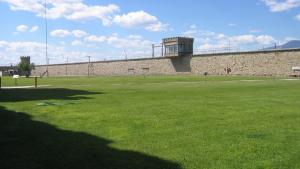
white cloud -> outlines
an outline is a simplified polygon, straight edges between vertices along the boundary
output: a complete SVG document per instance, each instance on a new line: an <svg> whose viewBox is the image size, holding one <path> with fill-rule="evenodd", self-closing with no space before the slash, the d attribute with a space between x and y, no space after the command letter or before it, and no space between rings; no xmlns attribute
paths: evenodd
<svg viewBox="0 0 300 169"><path fill-rule="evenodd" d="M2 0L0 1L5 2L9 4L11 10L16 11L20 10L25 11L33 12L38 13L43 13L44 9L44 4L43 6L42 1L38 2L37 0Z"/></svg>
<svg viewBox="0 0 300 169"><path fill-rule="evenodd" d="M222 40L228 38L223 34L218 34L217 37L218 40Z"/></svg>
<svg viewBox="0 0 300 169"><path fill-rule="evenodd" d="M81 38L85 37L89 35L88 33L82 30L72 30L60 29L56 29L58 30L54 30L50 32L50 35L54 37L58 37L62 38L68 36L73 36L77 38Z"/></svg>
<svg viewBox="0 0 300 169"><path fill-rule="evenodd" d="M170 25L166 24L162 24L161 22L156 22L158 23L154 23L147 26L144 28L148 31L155 32L165 31L168 30L168 26Z"/></svg>
<svg viewBox="0 0 300 169"><path fill-rule="evenodd" d="M287 37L285 38L283 43L284 43L295 40L299 40L299 38L291 37Z"/></svg>
<svg viewBox="0 0 300 169"><path fill-rule="evenodd" d="M87 36L89 34L87 32L80 30L73 30L72 33L75 37L80 38Z"/></svg>
<svg viewBox="0 0 300 169"><path fill-rule="evenodd" d="M198 33L198 30L194 29L192 29L187 31L186 31L182 34L187 37L192 37Z"/></svg>
<svg viewBox="0 0 300 169"><path fill-rule="evenodd" d="M135 26L151 24L157 22L157 18L156 17L149 14L143 11L139 11L135 12L131 12L127 14L119 15L115 16L114 18L114 22L124 27L135 27Z"/></svg>
<svg viewBox="0 0 300 169"><path fill-rule="evenodd" d="M22 24L23 25L18 25L16 28L16 32L13 33L16 34L23 32L23 33L28 31L32 33L37 31L39 28L38 26L34 26L30 28L29 26Z"/></svg>
<svg viewBox="0 0 300 169"><path fill-rule="evenodd" d="M91 35L84 38L84 42L95 43L107 43L107 44L116 48L124 49L128 49L134 51L134 50L141 51L141 49L146 50L151 50L151 45L156 42L143 39L143 37L139 35L130 35L126 37L118 37L120 36L116 33L113 34L109 36L103 36ZM75 44L79 44L79 41L72 41L74 42L73 46ZM87 44L87 46L91 45L93 44Z"/></svg>
<svg viewBox="0 0 300 169"><path fill-rule="evenodd" d="M106 39L106 37L105 36L101 36L91 35L87 37L83 40L89 42L96 42L100 43L105 41Z"/></svg>
<svg viewBox="0 0 300 169"><path fill-rule="evenodd" d="M48 0L47 13L47 19L55 19L64 18L68 20L77 21L95 20L96 19L100 20L104 26L108 26L114 23L119 26L127 28L140 27L144 28L145 30L155 32L168 30L168 24L165 24L160 21L154 16L144 11L130 12L126 14L120 15L116 15L120 10L119 6L114 4L102 5L88 5L83 2L83 0ZM0 0L9 4L11 10L16 11L25 11L34 13L37 17L45 17L44 8L44 0Z"/></svg>
<svg viewBox="0 0 300 169"><path fill-rule="evenodd" d="M190 24L190 29L196 29L198 27L194 24L192 24L191 26Z"/></svg>
<svg viewBox="0 0 300 169"><path fill-rule="evenodd" d="M231 42L231 43L238 44L246 44L253 43L255 42L255 38L257 38L253 35L241 35L237 36L233 36L228 38Z"/></svg>
<svg viewBox="0 0 300 169"><path fill-rule="evenodd" d="M43 43L38 42L22 41L11 41L13 42L5 41L1 41L0 39L0 64L4 65L8 65L10 63L17 64L19 61L19 57L24 55L29 56L31 56L31 60L36 64L45 64L45 44ZM65 57L68 56L69 58L69 62L79 62L86 61L85 55L86 56L94 56L94 58L97 58L103 56L96 52L73 51L68 50L64 47L56 46L52 45L48 45L48 55L50 59L50 64L57 63L65 63L66 61Z"/></svg>
<svg viewBox="0 0 300 169"><path fill-rule="evenodd" d="M124 49L132 49L132 51L136 50L139 51L142 49L151 49L151 45L155 42L143 39L143 37L139 35L130 35L126 37L118 37L120 36L116 33L115 33L109 36L101 36L91 35L85 38L84 39L85 42L96 43L107 43L107 44L117 48Z"/></svg>
<svg viewBox="0 0 300 169"><path fill-rule="evenodd" d="M275 43L276 40L271 36L267 35L261 35L259 36L258 36L255 38L256 42L262 45L269 45L273 43Z"/></svg>
<svg viewBox="0 0 300 169"><path fill-rule="evenodd" d="M257 36L249 34L245 35L241 35L229 37L226 39L230 40L231 43L236 46L247 45L253 44L262 45L269 45L275 42L276 41L272 36L268 35L261 35Z"/></svg>
<svg viewBox="0 0 300 169"><path fill-rule="evenodd" d="M71 44L73 46L80 46L84 45L82 41L78 40L74 40L76 41L72 41Z"/></svg>
<svg viewBox="0 0 300 169"><path fill-rule="evenodd" d="M25 32L30 28L26 25L19 25L16 27L16 31L19 32Z"/></svg>
<svg viewBox="0 0 300 169"><path fill-rule="evenodd" d="M152 44L155 42L153 42L148 40L144 40L142 37L138 36L137 35L133 36L132 35L125 38L122 38L117 35L116 33L111 36L108 36L107 39L107 43L117 48L131 48L137 50L146 49L150 49Z"/></svg>
<svg viewBox="0 0 300 169"><path fill-rule="evenodd" d="M194 37L195 39L195 45L199 47L197 48L203 50L213 49L224 48L228 48L230 43L230 47L237 48L244 47L248 49L249 50L253 50L249 47L251 46L257 47L256 49L263 46L264 45L270 45L273 43L278 42L275 38L269 35L262 35L246 34L233 36L229 36L222 33L218 33L211 31L199 29L196 27L190 27L190 30L187 31L182 34L185 36Z"/></svg>
<svg viewBox="0 0 300 169"><path fill-rule="evenodd" d="M55 30L50 33L51 36L56 37L62 37L60 38L64 37L69 36L72 34L70 31L62 29L57 29L59 30Z"/></svg>
<svg viewBox="0 0 300 169"><path fill-rule="evenodd" d="M91 43L106 43L114 47L119 48L123 48L142 49L151 48L151 46L154 42L146 40L144 40L142 36L138 35L130 35L124 38L119 37L116 33L112 35L108 36L106 36L92 35L84 31L80 30L75 30L71 31L63 29L59 29L51 32L50 35L56 37L60 37L60 38L73 35L73 36L78 38L82 38L83 41L79 40L75 40L71 42L72 47L73 46L77 46L84 45L88 47L89 46L93 44ZM87 44L83 43L85 42L89 42Z"/></svg>
<svg viewBox="0 0 300 169"><path fill-rule="evenodd" d="M260 33L262 31L258 29L252 29L248 32L253 33Z"/></svg>
<svg viewBox="0 0 300 169"><path fill-rule="evenodd" d="M233 27L237 26L237 24L233 23L229 23L228 26Z"/></svg>
<svg viewBox="0 0 300 169"><path fill-rule="evenodd" d="M131 39L142 39L142 36L138 35L129 35L128 38Z"/></svg>
<svg viewBox="0 0 300 169"><path fill-rule="evenodd" d="M295 8L300 7L300 0L286 0L282 1L274 0L263 0L264 3L269 7L272 12L278 12L287 11L293 8Z"/></svg>
<svg viewBox="0 0 300 169"><path fill-rule="evenodd" d="M104 25L109 25L111 21L114 14L119 11L119 7L117 5L111 4L105 6L95 5L88 5L84 4L82 0L48 0L47 18L52 19L64 18L70 20L74 20L78 21L81 20L96 19L100 19ZM16 11L26 11L35 13L39 17L44 17L44 0L0 0L9 4L11 10Z"/></svg>
<svg viewBox="0 0 300 169"><path fill-rule="evenodd" d="M93 48L92 52L87 52L83 50L74 49L75 51L67 49L67 46L64 46L65 42L60 42L60 46L56 46L51 44L48 45L48 55L50 59L50 64L59 63L66 63L66 56L69 56L69 62L79 62L86 61L86 56L92 56L94 60L103 60L103 58L109 59L124 59L124 50L126 50L127 56L129 58L138 58L142 57L151 56L151 44L156 42L149 41L138 35L132 35L125 37L120 37L116 34L113 35L105 37L104 43L116 48L117 49L111 50L106 50L101 48L101 52L96 51L100 49L98 44L91 43L86 45L84 41L76 40L72 41L71 45L76 46L93 47L89 51ZM15 64L19 62L19 56L26 55L31 56L32 61L36 64L45 64L45 44L40 42L20 41L11 42L7 41L0 41L0 64L5 65L11 63ZM102 37L100 36L96 36L97 38Z"/></svg>
<svg viewBox="0 0 300 169"><path fill-rule="evenodd" d="M300 21L300 15L299 13L296 17L297 20Z"/></svg>
<svg viewBox="0 0 300 169"><path fill-rule="evenodd" d="M36 32L39 28L39 26L33 26L30 30L30 32Z"/></svg>
<svg viewBox="0 0 300 169"><path fill-rule="evenodd" d="M127 14L120 15L116 15L113 20L113 22L120 26L128 28L139 27L144 27L146 30L155 32L162 31L166 30L168 25L167 24L163 24L154 16L148 13L141 10L142 11L131 12Z"/></svg>
<svg viewBox="0 0 300 169"><path fill-rule="evenodd" d="M2 47L6 46L7 42L5 41L0 41L0 48L4 48Z"/></svg>
<svg viewBox="0 0 300 169"><path fill-rule="evenodd" d="M63 46L67 44L66 43L65 41L60 41L59 44Z"/></svg>
<svg viewBox="0 0 300 169"><path fill-rule="evenodd" d="M228 36L223 35L224 34L219 34L214 40L212 39L207 40L206 42L202 41L203 43L197 48L201 50L223 49L228 48L230 43L230 47L236 49L241 47L245 47L253 45L260 47L266 45L270 45L276 42L276 41L272 36L266 35L261 35L257 36L248 34L248 35ZM222 35L222 38L220 40L220 35Z"/></svg>
<svg viewBox="0 0 300 169"><path fill-rule="evenodd" d="M201 50L209 50L216 49L220 49L228 47L228 44L215 44L205 43L201 45L196 49Z"/></svg>
<svg viewBox="0 0 300 169"><path fill-rule="evenodd" d="M111 23L112 16L115 12L119 11L119 7L118 6L113 4L109 4L108 6L88 6L81 3L77 3L76 5L70 6L71 14L67 15L65 15L65 18L71 20L82 20L98 18L99 19L102 21L103 25L110 25Z"/></svg>
<svg viewBox="0 0 300 169"><path fill-rule="evenodd" d="M183 35L189 37L201 36L210 37L218 35L214 32L206 30L199 29L196 27L192 27L194 28L190 28L190 30L184 32Z"/></svg>

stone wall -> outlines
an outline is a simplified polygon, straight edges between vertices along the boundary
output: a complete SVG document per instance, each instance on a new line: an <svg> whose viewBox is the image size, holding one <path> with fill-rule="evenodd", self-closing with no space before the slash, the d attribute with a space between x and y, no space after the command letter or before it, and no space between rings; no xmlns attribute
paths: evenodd
<svg viewBox="0 0 300 169"><path fill-rule="evenodd" d="M215 54L197 55L177 58L156 58L126 60L110 61L106 61L87 63L62 64L52 65L48 65L49 75L52 76L87 76L89 71L91 75L105 75L109 76L116 75L141 75L145 74L160 75L192 74L197 75L202 75L206 72L211 75L220 75L225 74L224 68L228 67L232 70L231 74L236 75L262 75L285 76L293 74L292 67L296 66L300 66L300 49L291 49L287 50L265 51L248 52ZM37 76L41 75L46 70L46 66L37 66L33 72L32 70L32 75Z"/></svg>

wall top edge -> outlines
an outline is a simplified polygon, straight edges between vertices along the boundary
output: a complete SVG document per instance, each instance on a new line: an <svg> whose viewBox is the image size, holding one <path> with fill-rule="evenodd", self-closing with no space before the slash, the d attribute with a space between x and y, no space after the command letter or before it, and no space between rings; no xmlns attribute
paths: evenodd
<svg viewBox="0 0 300 169"><path fill-rule="evenodd" d="M217 53L199 54L195 54L191 56L193 57L207 57L225 55L231 55L250 54L268 53L285 52L300 52L300 48L293 48L289 49L285 49L269 50L251 51L232 52ZM101 61L94 61L89 63L103 63L120 62L127 62L134 61L153 60L157 60L166 59L170 59L170 57L157 57L151 58L150 57L146 58L126 59L113 60ZM51 64L47 66L50 66L69 65L74 65L87 64L90 62L78 62L74 63L70 63L66 64L67 63L55 64ZM47 65L36 65L36 67L42 66L46 66Z"/></svg>

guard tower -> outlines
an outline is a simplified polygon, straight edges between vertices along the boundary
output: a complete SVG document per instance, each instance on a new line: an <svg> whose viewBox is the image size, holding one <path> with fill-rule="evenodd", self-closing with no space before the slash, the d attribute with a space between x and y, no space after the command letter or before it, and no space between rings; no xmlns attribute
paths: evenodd
<svg viewBox="0 0 300 169"><path fill-rule="evenodd" d="M194 40L193 38L181 37L173 37L171 38L167 38L163 39L164 52L164 56L167 57L181 57L188 56L193 54L193 44Z"/></svg>

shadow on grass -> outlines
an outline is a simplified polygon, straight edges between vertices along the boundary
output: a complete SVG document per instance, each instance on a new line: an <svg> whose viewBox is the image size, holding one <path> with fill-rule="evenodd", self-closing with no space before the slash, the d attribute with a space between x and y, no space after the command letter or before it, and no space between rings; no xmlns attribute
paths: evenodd
<svg viewBox="0 0 300 169"><path fill-rule="evenodd" d="M79 96L82 95L103 94L104 93L98 92L91 92L82 90L78 90L59 88L40 88L36 89L4 89L0 90L0 102L13 102L24 101L45 100L53 99L68 100L72 100L89 99L89 97L83 96Z"/></svg>
<svg viewBox="0 0 300 169"><path fill-rule="evenodd" d="M43 122L33 121L28 114L7 110L0 105L0 168L11 169L178 169L182 168L178 164L137 152L119 150L108 146L111 142L111 141L84 133L62 130Z"/></svg>

